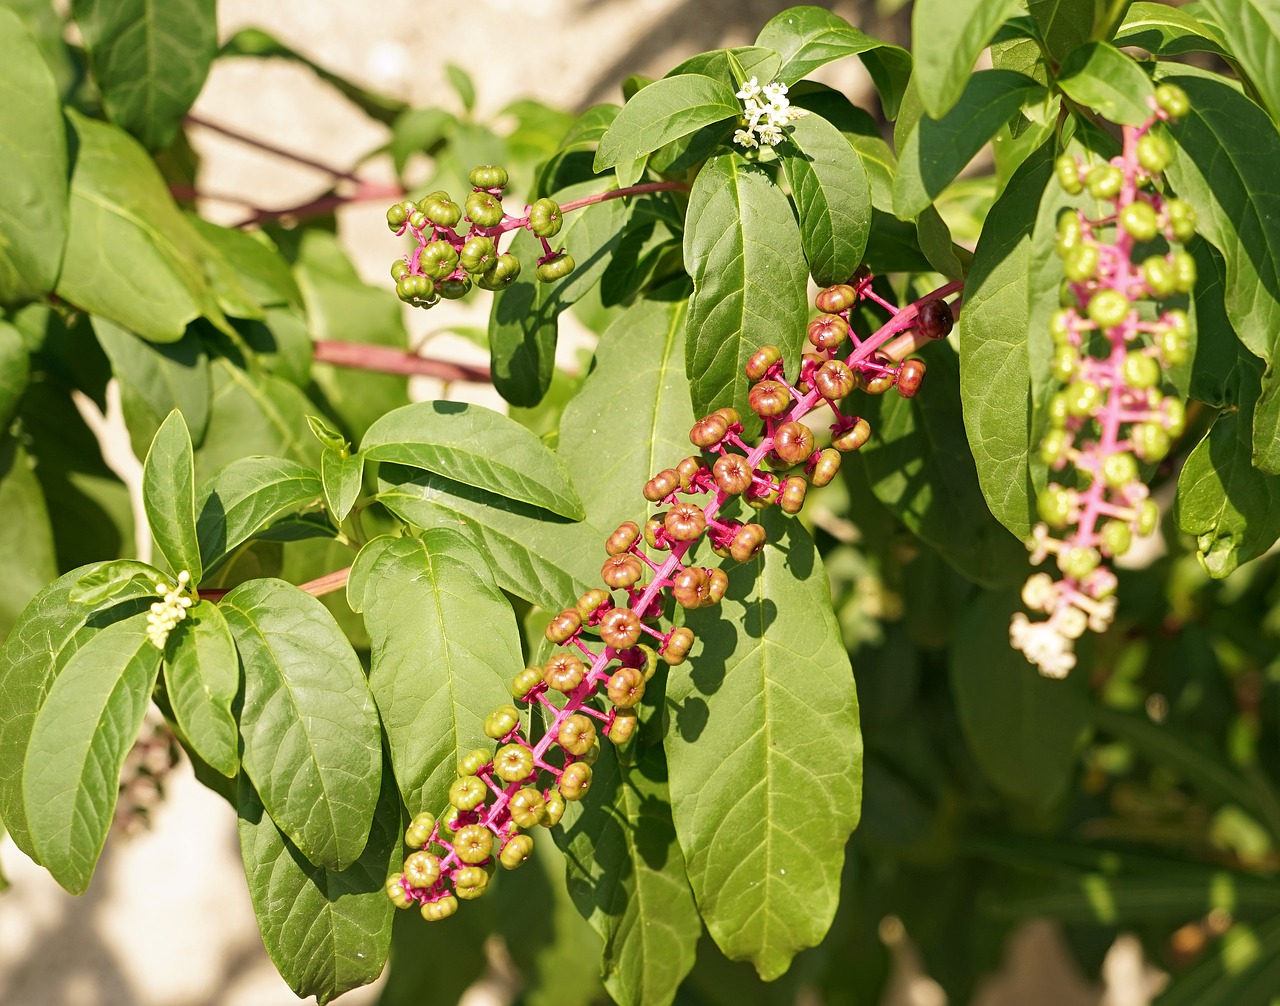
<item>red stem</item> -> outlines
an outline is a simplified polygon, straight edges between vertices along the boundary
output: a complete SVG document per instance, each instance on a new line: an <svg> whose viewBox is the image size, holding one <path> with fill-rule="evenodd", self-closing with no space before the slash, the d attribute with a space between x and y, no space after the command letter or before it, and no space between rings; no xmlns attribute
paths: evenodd
<svg viewBox="0 0 1280 1006"><path fill-rule="evenodd" d="M318 597L337 592L345 588L351 572L351 567L347 567L298 585L298 589L313 596ZM228 593L230 589L210 588L199 592L201 599L216 601L220 599Z"/></svg>
<svg viewBox="0 0 1280 1006"><path fill-rule="evenodd" d="M328 174L336 178L361 184L361 178L347 171L339 169L261 140L250 137L225 127L189 114L186 118L187 123L209 130L248 146L293 162Z"/></svg>
<svg viewBox="0 0 1280 1006"><path fill-rule="evenodd" d="M688 183L677 181L664 181L636 185L612 190L588 196L561 204L562 213L570 212L591 205L612 199L663 191L688 191L690 187Z"/></svg>
<svg viewBox="0 0 1280 1006"><path fill-rule="evenodd" d="M430 376L449 381L459 380L477 383L490 383L492 378L488 367L455 363L437 359L421 357L407 351L389 347L325 340L319 340L313 343L313 357L315 361L343 367L393 374Z"/></svg>

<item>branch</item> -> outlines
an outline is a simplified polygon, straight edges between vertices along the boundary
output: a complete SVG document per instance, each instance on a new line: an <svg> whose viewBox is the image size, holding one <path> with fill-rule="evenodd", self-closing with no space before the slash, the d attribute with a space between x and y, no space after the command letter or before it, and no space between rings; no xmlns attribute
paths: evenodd
<svg viewBox="0 0 1280 1006"><path fill-rule="evenodd" d="M492 378L488 367L463 364L419 356L409 351L380 346L325 340L318 340L313 345L313 357L315 361L343 367L392 374L428 376L448 381L456 380L477 383L490 383Z"/></svg>
<svg viewBox="0 0 1280 1006"><path fill-rule="evenodd" d="M345 588L351 572L351 567L346 567L302 584L298 585L298 589L313 596L318 597L337 592ZM201 599L213 601L219 600L228 593L230 589L216 588L209 588L199 592Z"/></svg>

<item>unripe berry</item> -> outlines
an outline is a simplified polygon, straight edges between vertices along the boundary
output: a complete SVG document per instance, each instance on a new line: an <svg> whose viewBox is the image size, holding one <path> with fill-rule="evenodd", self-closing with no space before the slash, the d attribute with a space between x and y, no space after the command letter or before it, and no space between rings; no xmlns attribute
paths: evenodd
<svg viewBox="0 0 1280 1006"><path fill-rule="evenodd" d="M1158 332L1155 337L1155 343L1166 366L1175 367L1186 363L1189 358L1189 342L1187 332L1170 326Z"/></svg>
<svg viewBox="0 0 1280 1006"><path fill-rule="evenodd" d="M762 380L751 388L748 395L748 403L752 410L763 418L777 416L788 410L792 403L791 395L786 385L774 380Z"/></svg>
<svg viewBox="0 0 1280 1006"><path fill-rule="evenodd" d="M562 722L557 732L556 741L564 750L575 756L584 755L596 741L596 730L590 718L582 714L573 714Z"/></svg>
<svg viewBox="0 0 1280 1006"><path fill-rule="evenodd" d="M830 483L839 471L841 460L840 452L832 448L823 449L814 465L811 477L812 484L816 487L824 487Z"/></svg>
<svg viewBox="0 0 1280 1006"><path fill-rule="evenodd" d="M1163 417L1163 424L1171 437L1178 437L1185 431L1185 405L1181 400L1173 397L1167 397L1162 400L1160 407Z"/></svg>
<svg viewBox="0 0 1280 1006"><path fill-rule="evenodd" d="M460 829L454 839L453 846L459 860L465 864L479 865L489 858L492 851L493 837L488 828L478 824L471 824Z"/></svg>
<svg viewBox="0 0 1280 1006"><path fill-rule="evenodd" d="M470 290L472 286L472 280L465 276L460 278L450 278L442 280L437 286L437 290L441 297L451 300L458 300L465 296Z"/></svg>
<svg viewBox="0 0 1280 1006"><path fill-rule="evenodd" d="M1092 243L1078 245L1068 251L1064 259L1063 269L1065 277L1071 282L1082 283L1089 281L1096 276L1100 258L1098 246Z"/></svg>
<svg viewBox="0 0 1280 1006"><path fill-rule="evenodd" d="M624 744L633 736L639 724L638 714L632 709L618 709L612 722L608 729L607 734L610 740L616 745Z"/></svg>
<svg viewBox="0 0 1280 1006"><path fill-rule="evenodd" d="M403 878L413 887L423 889L429 888L436 883L440 875L440 863L437 857L425 851L418 851L409 855L404 862Z"/></svg>
<svg viewBox="0 0 1280 1006"><path fill-rule="evenodd" d="M1102 328L1112 328L1120 325L1127 317L1131 308L1128 298L1118 291L1109 288L1100 290L1090 299L1087 309L1088 317Z"/></svg>
<svg viewBox="0 0 1280 1006"><path fill-rule="evenodd" d="M1119 213L1119 224L1136 240L1144 242L1153 240L1159 232L1159 224L1157 214L1151 205L1144 201L1136 201L1124 207Z"/></svg>
<svg viewBox="0 0 1280 1006"><path fill-rule="evenodd" d="M516 792L510 799L508 803L508 810L514 823L521 828L529 828L542 823L546 819L547 813L546 803L541 793L534 788L525 788Z"/></svg>
<svg viewBox="0 0 1280 1006"><path fill-rule="evenodd" d="M775 431L773 452L786 466L795 465L807 459L814 450L814 436L807 426L797 421L789 421L779 425Z"/></svg>
<svg viewBox="0 0 1280 1006"><path fill-rule="evenodd" d="M839 401L853 391L856 383L853 373L847 365L838 360L827 360L817 371L813 377L814 386L823 397L829 401Z"/></svg>
<svg viewBox="0 0 1280 1006"><path fill-rule="evenodd" d="M590 788L592 777L592 770L590 766L581 762L575 762L565 768L559 781L558 788L565 800L576 801L582 799Z"/></svg>
<svg viewBox="0 0 1280 1006"><path fill-rule="evenodd" d="M1172 266L1165 256L1156 255L1148 258L1142 263L1141 269L1143 280L1153 296L1159 299L1167 298L1175 292L1176 286L1175 274Z"/></svg>
<svg viewBox="0 0 1280 1006"><path fill-rule="evenodd" d="M458 906L457 898L452 895L446 895L436 900L425 903L421 906L420 913L424 920L430 922L443 921L456 913Z"/></svg>
<svg viewBox="0 0 1280 1006"><path fill-rule="evenodd" d="M703 606L709 594L709 580L705 569L698 567L687 567L676 574L672 580L672 595L682 607L690 609Z"/></svg>
<svg viewBox="0 0 1280 1006"><path fill-rule="evenodd" d="M536 276L538 280L549 283L565 277L571 274L576 266L575 261L572 256L566 253L561 253L555 258L538 265L535 271Z"/></svg>
<svg viewBox="0 0 1280 1006"><path fill-rule="evenodd" d="M410 264L403 259L398 259L392 263L390 271L393 279L397 282L410 273Z"/></svg>
<svg viewBox="0 0 1280 1006"><path fill-rule="evenodd" d="M1090 415L1101 405L1102 397L1102 392L1098 385L1091 382L1077 381L1065 388L1066 405L1069 415L1075 418L1083 418Z"/></svg>
<svg viewBox="0 0 1280 1006"><path fill-rule="evenodd" d="M494 710L485 720L483 729L486 735L495 740L501 739L518 726L520 721L519 711L513 705L506 705Z"/></svg>
<svg viewBox="0 0 1280 1006"><path fill-rule="evenodd" d="M1070 441L1068 433L1062 428L1048 430L1040 443L1039 454L1042 461L1048 466L1055 469L1059 467L1066 461L1067 451Z"/></svg>
<svg viewBox="0 0 1280 1006"><path fill-rule="evenodd" d="M474 167L469 173L468 179L473 187L484 189L505 187L508 183L508 173L501 167L487 164Z"/></svg>
<svg viewBox="0 0 1280 1006"><path fill-rule="evenodd" d="M499 198L487 192L479 191L473 191L466 197L465 208L467 218L476 226L485 228L495 226L501 223L505 215Z"/></svg>
<svg viewBox="0 0 1280 1006"><path fill-rule="evenodd" d="M409 226L415 230L421 230L425 228L429 220L424 213L419 210L415 210L409 214L408 221Z"/></svg>
<svg viewBox="0 0 1280 1006"><path fill-rule="evenodd" d="M415 815L405 833L405 845L414 848L420 848L425 845L430 838L436 823L434 815L428 812L421 812Z"/></svg>
<svg viewBox="0 0 1280 1006"><path fill-rule="evenodd" d="M793 476L784 480L778 503L781 510L788 515L796 515L803 507L808 485L807 481L802 476Z"/></svg>
<svg viewBox="0 0 1280 1006"><path fill-rule="evenodd" d="M680 475L674 468L667 468L658 473L646 483L642 491L642 495L651 502L659 502L677 490L680 485Z"/></svg>
<svg viewBox="0 0 1280 1006"><path fill-rule="evenodd" d="M610 603L610 596L606 591L596 588L584 593L578 600L576 607L579 614L586 621L601 607Z"/></svg>
<svg viewBox="0 0 1280 1006"><path fill-rule="evenodd" d="M696 447L709 448L714 446L722 440L728 432L730 423L722 416L714 413L697 421L690 431L690 440Z"/></svg>
<svg viewBox="0 0 1280 1006"><path fill-rule="evenodd" d="M641 631L640 620L633 610L623 607L618 607L609 610L600 621L599 630L602 640L609 646L617 650L627 649L639 641Z"/></svg>
<svg viewBox="0 0 1280 1006"><path fill-rule="evenodd" d="M1074 316L1074 312L1069 308L1064 308L1054 312L1050 320L1050 332L1056 345L1069 344Z"/></svg>
<svg viewBox="0 0 1280 1006"><path fill-rule="evenodd" d="M529 218L529 229L537 236L543 238L550 238L559 233L563 222L563 216L560 206L553 199L543 197L530 205Z"/></svg>
<svg viewBox="0 0 1280 1006"><path fill-rule="evenodd" d="M448 198L447 194L442 192L435 194L434 200L430 195L424 202L423 213L430 222L440 228L451 228L457 225L462 218L462 208Z"/></svg>
<svg viewBox="0 0 1280 1006"><path fill-rule="evenodd" d="M1165 171L1171 160L1172 152L1166 140L1160 135L1148 132L1138 140L1136 153L1138 161L1144 169L1152 174L1159 174Z"/></svg>
<svg viewBox="0 0 1280 1006"><path fill-rule="evenodd" d="M1037 494L1037 513L1051 527L1057 529L1064 528L1075 519L1077 506L1075 496L1071 490L1055 485L1049 485Z"/></svg>
<svg viewBox="0 0 1280 1006"><path fill-rule="evenodd" d="M1195 260L1192 255L1184 251L1178 251L1171 255L1174 276L1175 290L1180 293L1190 293L1194 288L1197 277L1197 269Z"/></svg>
<svg viewBox="0 0 1280 1006"><path fill-rule="evenodd" d="M1136 460L1132 454L1125 452L1116 452L1106 457L1103 462L1102 473L1104 479L1109 487L1118 489L1138 479L1138 466Z"/></svg>
<svg viewBox="0 0 1280 1006"><path fill-rule="evenodd" d="M1084 238L1084 228L1077 212L1073 210L1063 210L1058 217L1056 224L1056 250L1059 256L1063 257L1071 251L1078 247Z"/></svg>
<svg viewBox="0 0 1280 1006"><path fill-rule="evenodd" d="M566 808L565 800L561 793L555 789L546 795L544 819L540 822L543 827L550 828L555 827L561 820Z"/></svg>
<svg viewBox="0 0 1280 1006"><path fill-rule="evenodd" d="M1148 536L1154 533L1158 525L1159 517L1158 507L1154 500L1146 499L1140 502L1136 508L1137 514L1135 521L1135 529L1140 536Z"/></svg>
<svg viewBox="0 0 1280 1006"><path fill-rule="evenodd" d="M855 289L847 284L836 284L819 292L815 299L815 305L819 311L832 314L848 309L856 303L857 297Z"/></svg>
<svg viewBox="0 0 1280 1006"><path fill-rule="evenodd" d="M606 541L605 548L608 555L615 556L622 554L630 550L631 546L639 539L640 533L639 526L633 521L626 521L621 524Z"/></svg>
<svg viewBox="0 0 1280 1006"><path fill-rule="evenodd" d="M403 874L398 872L391 875L387 880L384 888L388 897L396 907L401 909L408 908L412 902L402 886Z"/></svg>
<svg viewBox="0 0 1280 1006"><path fill-rule="evenodd" d="M711 414L722 417L727 424L731 427L735 424L740 424L741 418L736 409L729 407L722 407L717 409Z"/></svg>
<svg viewBox="0 0 1280 1006"><path fill-rule="evenodd" d="M832 440L832 446L843 453L859 449L869 438L871 430L869 425L864 419L858 418L852 427L835 435Z"/></svg>
<svg viewBox="0 0 1280 1006"><path fill-rule="evenodd" d="M1178 86L1171 84L1160 84L1155 91L1155 99L1158 107L1167 114L1176 119L1184 116L1190 111L1190 103L1185 92Z"/></svg>
<svg viewBox="0 0 1280 1006"><path fill-rule="evenodd" d="M669 665L678 665L684 661L694 641L694 635L691 629L684 627L673 629L659 652Z"/></svg>
<svg viewBox="0 0 1280 1006"><path fill-rule="evenodd" d="M519 782L527 778L534 771L534 759L531 751L522 745L513 743L502 746L494 755L494 773L507 783Z"/></svg>
<svg viewBox="0 0 1280 1006"><path fill-rule="evenodd" d="M752 467L742 455L734 454L725 454L718 458L712 467L712 474L718 488L731 495L741 494L751 485L754 471Z"/></svg>
<svg viewBox="0 0 1280 1006"><path fill-rule="evenodd" d="M1129 387L1140 390L1145 390L1158 386L1161 375L1160 367L1155 359L1139 351L1131 351L1126 354L1122 367L1122 380Z"/></svg>
<svg viewBox="0 0 1280 1006"><path fill-rule="evenodd" d="M666 538L663 523L665 513L649 518L646 522L643 532L644 539L649 548L661 551L670 549L670 544Z"/></svg>
<svg viewBox="0 0 1280 1006"><path fill-rule="evenodd" d="M398 231L406 222L414 204L410 201L407 206L405 202L400 202L389 207L386 213L386 218L389 228L393 231Z"/></svg>
<svg viewBox="0 0 1280 1006"><path fill-rule="evenodd" d="M1061 187L1070 195L1077 195L1084 189L1079 174L1079 166L1075 158L1068 154L1062 154L1055 160L1055 175Z"/></svg>
<svg viewBox="0 0 1280 1006"><path fill-rule="evenodd" d="M1080 356L1076 349L1069 345L1061 345L1056 348L1051 359L1051 371L1055 379L1060 382L1069 382L1076 374L1080 365Z"/></svg>
<svg viewBox="0 0 1280 1006"><path fill-rule="evenodd" d="M719 603L723 599L728 586L728 578L726 573L720 568L707 569L708 583L708 595L704 605L709 606ZM650 678L654 672L655 662L646 666L646 681Z"/></svg>
<svg viewBox="0 0 1280 1006"><path fill-rule="evenodd" d="M771 479L766 483L755 483L743 494L743 498L747 505L756 510L762 510L774 504L780 494L780 486ZM774 467L790 467L779 460Z"/></svg>
<svg viewBox="0 0 1280 1006"><path fill-rule="evenodd" d="M1130 528L1126 523L1118 520L1108 520L1102 527L1100 533L1102 551L1107 555L1116 556L1121 556L1128 552L1131 545L1132 535Z"/></svg>
<svg viewBox="0 0 1280 1006"><path fill-rule="evenodd" d="M1100 561L1100 555L1096 549L1085 547L1075 547L1061 550L1058 555L1058 564L1061 571L1067 576L1077 580L1083 580L1096 569Z"/></svg>
<svg viewBox="0 0 1280 1006"><path fill-rule="evenodd" d="M911 358L904 361L899 368L896 383L898 394L903 398L913 398L920 388L926 369L924 361L915 358Z"/></svg>
<svg viewBox="0 0 1280 1006"><path fill-rule="evenodd" d="M1171 199L1166 202L1165 213L1170 229L1177 240L1184 243L1194 237L1197 217L1195 210L1190 204L1178 199Z"/></svg>
<svg viewBox="0 0 1280 1006"><path fill-rule="evenodd" d="M519 276L521 269L520 261L513 255L509 253L501 253L489 268L485 270L478 281L482 288L493 291L502 289L512 284Z"/></svg>
<svg viewBox="0 0 1280 1006"><path fill-rule="evenodd" d="M571 652L564 652L553 655L544 665L543 676L548 687L564 693L572 692L582 681L585 674L585 667L581 659Z"/></svg>
<svg viewBox="0 0 1280 1006"><path fill-rule="evenodd" d="M459 776L467 777L477 775L490 761L491 757L490 752L484 749L475 749L459 759L457 766Z"/></svg>
<svg viewBox="0 0 1280 1006"><path fill-rule="evenodd" d="M1124 177L1121 169L1109 164L1096 166L1089 171L1085 181L1091 195L1097 199L1115 199L1122 190Z"/></svg>
<svg viewBox="0 0 1280 1006"><path fill-rule="evenodd" d="M483 804L488 794L488 788L482 780L473 776L458 778L451 786L449 792L450 803L460 811L470 811Z"/></svg>
<svg viewBox="0 0 1280 1006"><path fill-rule="evenodd" d="M753 381L761 379L769 369L781 359L781 353L776 347L769 345L760 348L750 357L744 369L747 377Z"/></svg>
<svg viewBox="0 0 1280 1006"><path fill-rule="evenodd" d="M807 336L810 343L820 350L832 350L838 347L845 339L849 330L847 324L842 317L832 314L822 314L810 321L807 328Z"/></svg>
<svg viewBox="0 0 1280 1006"><path fill-rule="evenodd" d="M536 667L526 667L514 677L510 690L514 698L525 700L533 689L543 683L543 675L541 669Z"/></svg>
<svg viewBox="0 0 1280 1006"><path fill-rule="evenodd" d="M464 242L459 257L459 263L465 271L474 275L483 273L496 262L497 255L493 240L487 236L476 235L470 237Z"/></svg>
<svg viewBox="0 0 1280 1006"><path fill-rule="evenodd" d="M522 865L529 857L532 852L534 841L529 835L517 834L510 837L504 844L499 855L499 860L506 869L513 870Z"/></svg>
<svg viewBox="0 0 1280 1006"><path fill-rule="evenodd" d="M730 554L736 561L747 562L754 558L764 546L767 536L764 528L757 524L746 524L737 531L730 545Z"/></svg>
<svg viewBox="0 0 1280 1006"><path fill-rule="evenodd" d="M609 557L603 565L601 571L601 579L605 584L614 589L624 589L632 586L640 580L644 571L644 566L641 560L634 554L628 552Z"/></svg>
<svg viewBox="0 0 1280 1006"><path fill-rule="evenodd" d="M440 240L434 240L425 245L421 251L419 261L421 270L434 280L442 280L449 276L457 267L459 256L453 245L446 241Z"/></svg>
<svg viewBox="0 0 1280 1006"><path fill-rule="evenodd" d="M544 633L548 641L557 644L566 642L580 629L582 622L581 616L576 609L570 608L562 611L549 622Z"/></svg>
<svg viewBox="0 0 1280 1006"><path fill-rule="evenodd" d="M683 542L696 540L706 530L706 517L701 507L691 503L677 503L668 511L664 519L664 529L672 539Z"/></svg>
<svg viewBox="0 0 1280 1006"><path fill-rule="evenodd" d="M488 886L488 875L483 868L476 866L468 866L456 871L453 877L455 894L458 899L473 900L482 896Z"/></svg>

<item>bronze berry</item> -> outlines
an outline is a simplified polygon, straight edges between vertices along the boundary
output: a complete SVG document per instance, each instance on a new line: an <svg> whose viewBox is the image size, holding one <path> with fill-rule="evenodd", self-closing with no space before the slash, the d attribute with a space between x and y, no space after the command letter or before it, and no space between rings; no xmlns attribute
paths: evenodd
<svg viewBox="0 0 1280 1006"><path fill-rule="evenodd" d="M775 432L773 453L787 466L794 465L806 460L814 449L814 437L812 431L802 423L794 420L780 425Z"/></svg>
<svg viewBox="0 0 1280 1006"><path fill-rule="evenodd" d="M821 311L832 314L848 309L856 303L857 295L855 288L847 284L836 284L819 292L815 299L815 306Z"/></svg>
<svg viewBox="0 0 1280 1006"><path fill-rule="evenodd" d="M742 494L753 482L754 470L745 457L738 454L724 454L713 465L712 471L717 487L724 492L733 495Z"/></svg>
<svg viewBox="0 0 1280 1006"><path fill-rule="evenodd" d="M705 531L706 525L705 514L701 507L691 503L678 503L668 511L663 523L664 528L669 536L676 541L694 541Z"/></svg>
<svg viewBox="0 0 1280 1006"><path fill-rule="evenodd" d="M781 354L778 348L770 345L762 347L755 352L749 359L745 367L746 376L752 380L759 380L764 377L767 371L781 360Z"/></svg>
<svg viewBox="0 0 1280 1006"><path fill-rule="evenodd" d="M919 306L917 317L917 329L928 338L935 339L945 338L952 330L954 323L954 317L950 307L945 301L938 299L929 299Z"/></svg>
<svg viewBox="0 0 1280 1006"><path fill-rule="evenodd" d="M748 402L752 410L763 418L777 416L788 410L793 402L790 393L784 384L774 380L762 380L749 391Z"/></svg>
<svg viewBox="0 0 1280 1006"><path fill-rule="evenodd" d="M899 395L904 398L911 398L915 396L919 389L926 370L924 362L915 358L911 358L903 362L898 371L896 386Z"/></svg>
<svg viewBox="0 0 1280 1006"><path fill-rule="evenodd" d="M628 648L638 642L641 632L640 619L632 609L623 607L617 607L609 610L600 621L599 629L601 637L607 645L619 650Z"/></svg>
<svg viewBox="0 0 1280 1006"><path fill-rule="evenodd" d="M834 350L843 342L848 333L848 327L844 319L834 314L823 314L809 322L807 333L808 341L817 348L823 350Z"/></svg>

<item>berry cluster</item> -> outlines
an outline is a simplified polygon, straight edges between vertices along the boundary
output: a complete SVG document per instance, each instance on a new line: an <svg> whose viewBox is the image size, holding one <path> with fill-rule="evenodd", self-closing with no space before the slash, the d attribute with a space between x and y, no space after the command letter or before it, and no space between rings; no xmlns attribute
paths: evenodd
<svg viewBox="0 0 1280 1006"><path fill-rule="evenodd" d="M1035 565L1054 555L1062 579L1040 572L1029 577L1021 593L1026 606L1049 617L1035 622L1020 612L1012 616L1010 642L1048 677L1064 677L1075 664L1074 641L1086 631L1105 632L1115 615L1117 578L1107 561L1129 551L1134 537L1154 533L1160 515L1140 475L1140 465L1160 462L1185 426L1184 400L1163 390L1164 369L1186 363L1189 353L1187 316L1182 310L1160 310L1149 303L1192 291L1197 270L1191 254L1168 246L1188 241L1196 231L1193 207L1154 189L1155 178L1170 164L1171 148L1159 129L1164 121L1187 113L1187 95L1174 85L1158 87L1152 117L1140 127L1123 127L1123 152L1106 164L1086 167L1067 154L1057 160L1057 179L1069 195L1085 192L1115 208L1095 220L1078 211L1065 211L1058 223L1057 250L1062 259L1071 304L1052 316L1053 374L1062 386L1050 403L1050 426L1038 449L1054 480L1037 496L1039 522L1028 545Z"/></svg>
<svg viewBox="0 0 1280 1006"><path fill-rule="evenodd" d="M747 362L751 408L764 420L763 436L754 447L745 442L738 412L722 407L694 424L689 440L700 451L655 474L643 487L643 496L658 509L645 522L625 521L607 538L601 579L607 589L591 589L550 621L545 637L560 648L542 665L522 669L510 685L513 699L542 711L543 732L537 741L528 738L517 705L506 705L489 714L483 729L498 744L496 751L476 750L460 760L447 811L439 818L424 812L414 817L404 839L412 851L385 885L390 898L399 908L417 904L426 920L440 920L455 913L459 901L481 896L498 861L510 870L522 865L534 846L528 829L558 824L568 801L580 800L588 791L602 736L625 745L639 728L638 705L661 660L672 666L684 662L695 639L689 627L661 628L679 610L715 605L723 598L729 579L722 568L689 561L691 552L704 537L711 553L743 563L757 556L766 541L764 526L723 516L721 511L736 497L755 511L776 504L788 515L801 510L809 485L824 486L836 476L842 453L865 444L870 431L866 421L841 411L840 402L855 389L879 394L893 387L908 398L917 392L925 367L919 359L899 359L952 328L952 309L942 298L960 289L956 282L900 310L874 294L869 273L818 294L819 315L807 328L814 352L804 355L795 385L785 379L780 351L764 346ZM872 337L858 338L849 322L849 310L864 298L883 305L893 315ZM803 417L824 406L832 411L831 447L820 448Z"/></svg>
<svg viewBox="0 0 1280 1006"><path fill-rule="evenodd" d="M522 265L514 254L499 251L500 239L507 232L526 228L540 239L545 253L537 259L536 277L548 283L571 274L575 260L562 249L553 250L548 240L561 230L563 219L561 206L545 197L524 208L523 216L510 216L502 206L502 195L509 178L504 168L490 165L475 166L468 176L473 188L461 207L444 191L436 191L415 202L409 199L393 205L387 211L388 226L399 236L409 232L416 242L414 251L392 264L391 272L400 299L416 307L431 308L443 298L453 300L466 296L474 283L487 290L500 290L516 280ZM464 233L458 229L464 218L469 225Z"/></svg>

